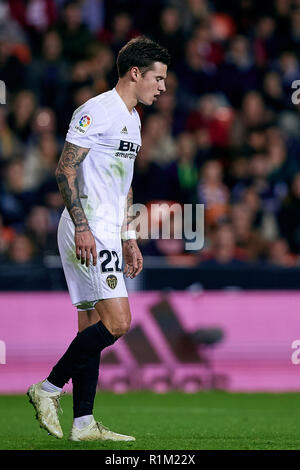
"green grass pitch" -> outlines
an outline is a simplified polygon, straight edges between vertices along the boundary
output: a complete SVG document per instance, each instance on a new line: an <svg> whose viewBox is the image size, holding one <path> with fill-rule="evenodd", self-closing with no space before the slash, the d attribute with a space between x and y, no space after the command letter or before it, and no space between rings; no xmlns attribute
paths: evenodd
<svg viewBox="0 0 300 470"><path fill-rule="evenodd" d="M39 428L33 408L29 403L26 395L0 395L0 449L16 449L20 450L41 449L82 449L86 449L172 450L221 449L240 450L300 449L300 394L295 393L285 394L234 394L217 391L186 394L174 392L166 394L156 394L149 392L134 392L118 395L106 392L97 393L94 416L105 425L117 432L134 435L137 439L134 443L92 442L69 442L68 436L72 420L72 397L67 394L60 400L64 411L60 418L64 434L64 438L59 440L47 435L46 431Z"/></svg>

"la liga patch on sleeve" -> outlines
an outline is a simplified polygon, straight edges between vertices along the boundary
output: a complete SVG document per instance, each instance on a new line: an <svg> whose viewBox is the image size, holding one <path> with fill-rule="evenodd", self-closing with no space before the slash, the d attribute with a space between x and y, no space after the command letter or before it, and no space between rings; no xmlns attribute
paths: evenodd
<svg viewBox="0 0 300 470"><path fill-rule="evenodd" d="M75 124L75 129L78 133L82 135L86 133L90 126L92 122L92 116L89 114L83 114L80 118L76 125Z"/></svg>

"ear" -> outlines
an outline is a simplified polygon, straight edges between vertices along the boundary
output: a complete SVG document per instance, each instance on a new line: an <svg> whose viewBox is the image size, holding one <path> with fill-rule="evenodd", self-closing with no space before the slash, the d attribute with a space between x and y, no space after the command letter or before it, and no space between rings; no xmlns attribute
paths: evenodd
<svg viewBox="0 0 300 470"><path fill-rule="evenodd" d="M137 81L139 77L141 74L139 68L136 66L135 66L130 69L130 75L133 81Z"/></svg>

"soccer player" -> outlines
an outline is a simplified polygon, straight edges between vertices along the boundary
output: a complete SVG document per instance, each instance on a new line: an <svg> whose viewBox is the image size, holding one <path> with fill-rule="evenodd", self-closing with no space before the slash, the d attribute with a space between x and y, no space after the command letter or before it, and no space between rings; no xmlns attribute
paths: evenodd
<svg viewBox="0 0 300 470"><path fill-rule="evenodd" d="M149 106L166 90L165 83L170 57L168 51L148 38L141 36L130 40L119 52L117 62L119 79L114 89L94 97L78 108L73 115L56 172L57 182L66 207L63 212L58 227L58 244L63 267L72 303L78 310L78 333L65 353L53 368L47 379L29 387L27 394L35 409L40 426L59 439L63 436L58 416L59 400L64 385L72 378L74 419L69 439L74 441L101 440L130 441L136 438L112 432L94 419L93 408L99 371L100 353L128 331L131 317L124 277L134 278L142 271L143 258L136 242L136 234L129 225L133 218L128 213L133 200L131 184L135 159L141 145L140 120L135 107L139 102ZM121 267L124 256L124 272Z"/></svg>

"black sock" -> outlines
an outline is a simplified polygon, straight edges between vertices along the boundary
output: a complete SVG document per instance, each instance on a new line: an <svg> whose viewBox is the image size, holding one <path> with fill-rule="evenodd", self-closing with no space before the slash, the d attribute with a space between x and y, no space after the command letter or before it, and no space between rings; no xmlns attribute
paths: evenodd
<svg viewBox="0 0 300 470"><path fill-rule="evenodd" d="M106 347L111 345L115 342L115 338L107 329L103 323L100 321L97 323L90 326L78 334L74 339L65 353L53 368L50 374L47 378L49 382L61 388L68 382L71 377L79 375L83 372L90 358L101 352Z"/></svg>
<svg viewBox="0 0 300 470"><path fill-rule="evenodd" d="M73 389L73 412L74 418L93 414L93 409L97 386L98 382L99 372L100 358L101 352L97 352L94 356L90 357L88 361L84 370L80 373L72 377Z"/></svg>

